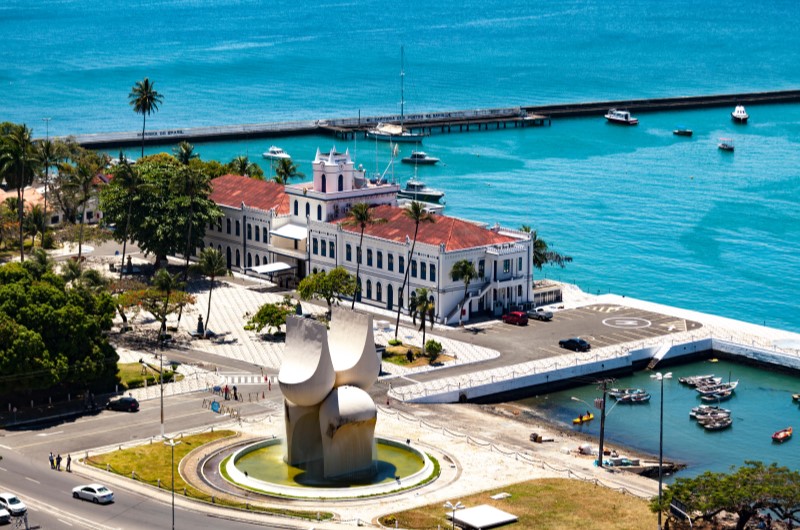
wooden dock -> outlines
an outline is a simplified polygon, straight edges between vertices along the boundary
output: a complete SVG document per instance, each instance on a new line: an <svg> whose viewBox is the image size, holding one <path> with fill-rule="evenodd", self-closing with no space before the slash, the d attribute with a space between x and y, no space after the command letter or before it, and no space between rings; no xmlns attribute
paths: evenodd
<svg viewBox="0 0 800 530"><path fill-rule="evenodd" d="M182 141L197 142L220 141L322 134L347 139L366 135L367 130L381 123L403 123L404 127L415 133L439 134L550 125L552 119L595 115L602 116L610 108L622 108L637 113L717 107L733 107L738 104L749 105L792 103L800 102L800 90L781 91L609 101L467 110L415 114L403 116L395 115L255 124L146 131L145 145L174 145ZM84 147L108 149L141 145L141 132L122 132L79 135L71 137Z"/></svg>

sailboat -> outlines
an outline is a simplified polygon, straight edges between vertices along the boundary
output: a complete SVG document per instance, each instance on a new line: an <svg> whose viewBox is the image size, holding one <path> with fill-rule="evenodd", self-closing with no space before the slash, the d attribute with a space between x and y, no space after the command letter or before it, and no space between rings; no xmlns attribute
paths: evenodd
<svg viewBox="0 0 800 530"><path fill-rule="evenodd" d="M368 129L366 135L377 140L388 141L396 143L401 142L420 142L428 134L420 133L416 133L406 130L403 125L404 119L404 54L404 49L401 45L401 70L400 74L401 82L401 99L400 103L401 111L399 124L379 122L374 128Z"/></svg>

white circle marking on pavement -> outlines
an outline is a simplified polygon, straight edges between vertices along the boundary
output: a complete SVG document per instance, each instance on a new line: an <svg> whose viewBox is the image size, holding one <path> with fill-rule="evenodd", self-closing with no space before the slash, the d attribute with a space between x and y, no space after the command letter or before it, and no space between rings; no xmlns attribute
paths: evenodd
<svg viewBox="0 0 800 530"><path fill-rule="evenodd" d="M625 318L617 317L615 318L609 318L602 321L603 324L608 327L624 329L637 329L650 327L653 324L648 320L642 318L630 317Z"/></svg>

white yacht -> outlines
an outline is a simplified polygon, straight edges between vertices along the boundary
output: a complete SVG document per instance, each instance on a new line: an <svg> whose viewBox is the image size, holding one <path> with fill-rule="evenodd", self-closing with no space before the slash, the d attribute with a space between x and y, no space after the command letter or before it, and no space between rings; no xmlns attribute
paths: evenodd
<svg viewBox="0 0 800 530"><path fill-rule="evenodd" d="M638 125L638 119L632 116L629 111L626 110L610 109L605 116L609 123L614 123L628 125Z"/></svg>
<svg viewBox="0 0 800 530"><path fill-rule="evenodd" d="M747 123L749 116L745 109L745 107L741 105L737 105L734 110L731 114L733 121L740 123Z"/></svg>
<svg viewBox="0 0 800 530"><path fill-rule="evenodd" d="M291 156L285 151L281 148L273 145L267 151L262 154L263 158L271 160L291 159Z"/></svg>

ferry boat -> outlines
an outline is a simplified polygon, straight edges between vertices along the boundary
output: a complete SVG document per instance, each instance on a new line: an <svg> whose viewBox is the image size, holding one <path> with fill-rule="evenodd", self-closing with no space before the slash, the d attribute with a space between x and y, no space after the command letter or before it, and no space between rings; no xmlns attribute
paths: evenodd
<svg viewBox="0 0 800 530"><path fill-rule="evenodd" d="M737 123L746 124L748 120L749 116L745 109L745 107L741 105L737 105L734 110L731 114L732 120Z"/></svg>
<svg viewBox="0 0 800 530"><path fill-rule="evenodd" d="M442 191L427 187L424 183L418 180L412 179L407 181L405 187L397 193L398 198L406 198L418 201L430 203L439 203L445 194Z"/></svg>
<svg viewBox="0 0 800 530"><path fill-rule="evenodd" d="M402 158L401 162L408 164L421 165L433 165L439 162L441 160L439 158L433 157L422 151L412 151L411 155L407 157Z"/></svg>
<svg viewBox="0 0 800 530"><path fill-rule="evenodd" d="M291 156L281 148L273 145L267 151L262 154L263 158L271 160L291 159Z"/></svg>
<svg viewBox="0 0 800 530"><path fill-rule="evenodd" d="M631 116L630 112L626 110L610 109L605 116L608 122L612 123L628 125L638 125L638 119L632 116Z"/></svg>

